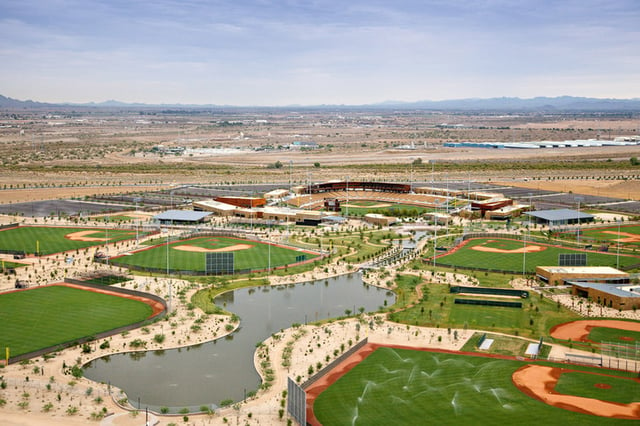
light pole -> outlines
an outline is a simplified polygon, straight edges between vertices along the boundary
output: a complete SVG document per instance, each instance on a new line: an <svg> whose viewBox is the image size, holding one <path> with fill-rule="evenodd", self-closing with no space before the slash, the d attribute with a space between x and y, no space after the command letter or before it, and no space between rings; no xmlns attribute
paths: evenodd
<svg viewBox="0 0 640 426"><path fill-rule="evenodd" d="M168 278L170 269L169 264L169 228L167 228L167 232L166 251L166 272Z"/></svg>
<svg viewBox="0 0 640 426"><path fill-rule="evenodd" d="M527 228L523 233L523 258L522 273L523 277L525 276L526 272L526 264L527 242L526 237L527 239Z"/></svg>
<svg viewBox="0 0 640 426"><path fill-rule="evenodd" d="M413 191L413 187L412 189L413 183L413 176L414 160L415 162L414 157L410 157L411 162L410 173L410 193L414 192Z"/></svg>
<svg viewBox="0 0 640 426"><path fill-rule="evenodd" d="M621 222L619 217L617 221L618 223L618 230L617 249L617 269L619 269L619 264L620 246L620 226Z"/></svg>
<svg viewBox="0 0 640 426"><path fill-rule="evenodd" d="M349 176L347 176L346 179L346 198L347 202L346 207L346 216L348 220L349 212L349 190Z"/></svg>
<svg viewBox="0 0 640 426"><path fill-rule="evenodd" d="M575 201L577 201L578 213L578 219L577 238L577 242L579 245L580 241L580 235L581 227L580 229L581 224L580 221L581 217L580 206L581 201L583 201L583 197L577 196L576 198L575 196Z"/></svg>

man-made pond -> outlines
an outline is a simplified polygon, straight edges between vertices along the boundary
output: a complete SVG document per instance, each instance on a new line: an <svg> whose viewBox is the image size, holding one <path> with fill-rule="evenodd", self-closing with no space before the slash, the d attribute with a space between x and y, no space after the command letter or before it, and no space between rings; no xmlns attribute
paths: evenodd
<svg viewBox="0 0 640 426"><path fill-rule="evenodd" d="M264 286L240 289L222 294L215 299L215 303L240 316L240 328L232 334L215 341L190 347L160 351L151 351L112 355L95 360L85 366L85 377L95 381L109 383L123 389L134 406L146 407L158 411L163 407L174 407L176 411L186 406L194 411L205 405L215 409L224 400L240 401L245 398L246 393L257 390L261 382L253 363L253 356L257 344L276 332L288 328L295 323L304 323L344 315L346 310L370 312L394 303L396 297L392 292L364 284L359 273L355 273L318 281L297 284L274 286Z"/></svg>

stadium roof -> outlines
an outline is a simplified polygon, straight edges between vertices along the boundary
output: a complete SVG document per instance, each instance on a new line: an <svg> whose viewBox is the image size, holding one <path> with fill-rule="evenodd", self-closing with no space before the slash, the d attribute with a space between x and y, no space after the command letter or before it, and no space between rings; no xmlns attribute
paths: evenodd
<svg viewBox="0 0 640 426"><path fill-rule="evenodd" d="M526 212L523 214L552 222L585 219L593 220L594 216L593 215L569 209L557 209L555 210L543 210L531 212Z"/></svg>
<svg viewBox="0 0 640 426"><path fill-rule="evenodd" d="M195 222L200 221L211 214L211 212L188 211L186 210L168 210L153 217L154 220L166 221L187 222Z"/></svg>

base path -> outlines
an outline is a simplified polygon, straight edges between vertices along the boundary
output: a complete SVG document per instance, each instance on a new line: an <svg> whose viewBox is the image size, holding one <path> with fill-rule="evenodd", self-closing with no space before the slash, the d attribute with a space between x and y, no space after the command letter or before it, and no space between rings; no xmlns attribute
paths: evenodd
<svg viewBox="0 0 640 426"><path fill-rule="evenodd" d="M550 405L571 411L604 417L640 420L640 402L625 404L571 395L556 393L555 387L561 374L576 371L567 369L530 364L519 368L512 376L513 383L524 393L538 400ZM637 381L639 379L628 379Z"/></svg>
<svg viewBox="0 0 640 426"><path fill-rule="evenodd" d="M191 245L182 245L173 247L173 249L181 251L196 252L227 252L234 251L245 250L253 248L253 246L246 244L238 244L234 245L221 248L213 249Z"/></svg>
<svg viewBox="0 0 640 426"><path fill-rule="evenodd" d="M106 241L104 237L89 237L88 235L94 234L100 232L104 232L100 230L88 230L86 231L81 231L70 233L65 235L65 238L73 241L96 242L102 242Z"/></svg>
<svg viewBox="0 0 640 426"><path fill-rule="evenodd" d="M543 251L547 249L547 247L540 246L534 245L527 245L526 247L522 247L515 249L503 249L483 246L474 246L470 249L483 252L498 253L507 253L511 254L522 253L530 253Z"/></svg>
<svg viewBox="0 0 640 426"><path fill-rule="evenodd" d="M565 340L583 341L585 342L589 341L588 336L592 328L600 327L632 331L640 332L640 322L625 321L617 320L578 320L554 326L550 331L552 337Z"/></svg>
<svg viewBox="0 0 640 426"><path fill-rule="evenodd" d="M602 231L602 233L613 235L616 235L620 237L624 237L626 238L622 238L614 239L614 241L629 243L640 243L640 235L630 233L622 232L619 233L615 231Z"/></svg>

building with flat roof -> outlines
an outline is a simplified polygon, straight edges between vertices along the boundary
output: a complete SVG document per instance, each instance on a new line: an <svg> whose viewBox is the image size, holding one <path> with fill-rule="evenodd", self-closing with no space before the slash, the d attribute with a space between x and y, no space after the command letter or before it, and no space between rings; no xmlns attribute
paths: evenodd
<svg viewBox="0 0 640 426"><path fill-rule="evenodd" d="M542 210L523 213L533 218L536 223L551 226L557 226L582 223L591 222L596 218L593 215L569 209L559 209L555 210Z"/></svg>
<svg viewBox="0 0 640 426"><path fill-rule="evenodd" d="M590 281L595 282L602 281L619 280L619 282L628 282L629 278L629 274L614 268L605 266L536 266L536 274L538 279L550 285L563 285L568 281Z"/></svg>
<svg viewBox="0 0 640 426"><path fill-rule="evenodd" d="M570 285L572 295L585 298L598 305L623 310L635 309L640 308L640 284L632 284L629 274L611 267L600 266L596 267L536 267L537 278L552 285Z"/></svg>
<svg viewBox="0 0 640 426"><path fill-rule="evenodd" d="M397 218L374 213L368 213L364 215L364 221L372 224L377 225L388 226L396 222L397 222Z"/></svg>
<svg viewBox="0 0 640 426"><path fill-rule="evenodd" d="M218 215L223 216L232 216L237 208L237 206L213 200L202 200L193 203L193 207L195 211L205 211L212 212Z"/></svg>
<svg viewBox="0 0 640 426"><path fill-rule="evenodd" d="M253 197L231 196L221 196L215 198L215 201L233 205L238 207L245 208L249 208L260 207L266 205L266 199L262 197Z"/></svg>
<svg viewBox="0 0 640 426"><path fill-rule="evenodd" d="M589 299L591 302L603 306L621 310L627 310L640 308L640 284L614 284L586 282L569 282L572 286L572 294L581 297Z"/></svg>
<svg viewBox="0 0 640 426"><path fill-rule="evenodd" d="M192 224L203 223L207 217L212 214L209 212L204 212L180 210L168 210L153 217L153 220L161 223L162 224Z"/></svg>

